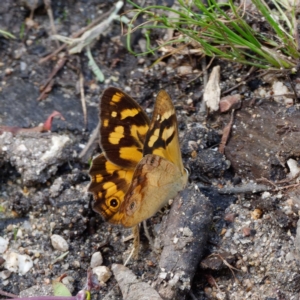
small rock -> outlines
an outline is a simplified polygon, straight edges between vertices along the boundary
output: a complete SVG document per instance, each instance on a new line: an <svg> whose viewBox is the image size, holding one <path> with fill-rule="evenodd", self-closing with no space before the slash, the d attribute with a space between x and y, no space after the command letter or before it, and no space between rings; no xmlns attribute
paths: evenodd
<svg viewBox="0 0 300 300"><path fill-rule="evenodd" d="M23 275L27 273L32 267L33 266L33 262L29 256L25 254L24 255L20 255L20 254L14 252L10 252L3 255L6 261L5 262L4 267L8 270L12 272L17 272L20 274L18 275Z"/></svg>
<svg viewBox="0 0 300 300"><path fill-rule="evenodd" d="M148 283L138 280L131 270L122 265L118 264L113 264L112 270L121 290L123 295L123 299L138 300L145 299L158 300L162 300L162 299L156 290L151 287Z"/></svg>
<svg viewBox="0 0 300 300"><path fill-rule="evenodd" d="M9 252L3 255L3 256L6 261L5 262L4 267L8 270L12 272L17 272L18 268L18 263L19 265L18 258L18 254L14 252Z"/></svg>
<svg viewBox="0 0 300 300"><path fill-rule="evenodd" d="M233 221L234 223L235 218L235 214L233 213L229 213L224 216L224 220L232 223Z"/></svg>
<svg viewBox="0 0 300 300"><path fill-rule="evenodd" d="M21 71L25 71L27 68L27 64L24 62L20 62L20 69Z"/></svg>
<svg viewBox="0 0 300 300"><path fill-rule="evenodd" d="M99 282L107 282L110 278L112 274L108 267L104 266L99 266L94 268L93 269L93 275L94 273L97 277Z"/></svg>
<svg viewBox="0 0 300 300"><path fill-rule="evenodd" d="M0 254L4 253L7 249L8 243L8 241L2 237L0 235Z"/></svg>
<svg viewBox="0 0 300 300"><path fill-rule="evenodd" d="M3 270L5 271L1 271L0 274L0 278L3 280L5 280L10 277L11 273L9 270Z"/></svg>
<svg viewBox="0 0 300 300"><path fill-rule="evenodd" d="M251 211L251 215L252 219L255 219L256 220L261 218L262 214L262 210L258 209L255 209L252 213Z"/></svg>
<svg viewBox="0 0 300 300"><path fill-rule="evenodd" d="M247 237L245 236L250 236L251 234L251 229L248 227L244 227L242 230L244 236Z"/></svg>
<svg viewBox="0 0 300 300"><path fill-rule="evenodd" d="M185 227L184 227L182 231L182 233L184 236L188 236L189 237L193 236L193 232L189 229L191 228Z"/></svg>
<svg viewBox="0 0 300 300"><path fill-rule="evenodd" d="M57 250L65 252L66 251L68 251L69 247L68 243L67 242L62 236L54 234L54 235L51 236L51 240L53 248Z"/></svg>
<svg viewBox="0 0 300 300"><path fill-rule="evenodd" d="M32 267L33 266L33 262L29 256L25 254L26 255L19 255L18 259L19 261L19 275L23 275L27 273Z"/></svg>
<svg viewBox="0 0 300 300"><path fill-rule="evenodd" d="M192 66L189 66L185 65L187 66L182 65L184 66L179 66L177 69L177 73L181 76L187 75L192 73Z"/></svg>
<svg viewBox="0 0 300 300"><path fill-rule="evenodd" d="M239 94L234 94L236 95L231 95L221 98L219 105L220 107L220 112L226 112L233 108L233 109L237 109L240 108L241 104L241 95Z"/></svg>
<svg viewBox="0 0 300 300"><path fill-rule="evenodd" d="M91 264L91 268L94 268L102 265L103 261L103 258L101 252L95 252L92 256L90 266Z"/></svg>

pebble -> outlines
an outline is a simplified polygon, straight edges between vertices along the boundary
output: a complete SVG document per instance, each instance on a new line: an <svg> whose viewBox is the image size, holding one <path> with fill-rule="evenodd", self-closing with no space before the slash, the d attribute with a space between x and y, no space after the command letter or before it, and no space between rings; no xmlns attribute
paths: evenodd
<svg viewBox="0 0 300 300"><path fill-rule="evenodd" d="M54 249L65 252L66 251L68 251L69 247L68 243L67 242L62 236L54 234L54 235L51 236L51 242Z"/></svg>
<svg viewBox="0 0 300 300"><path fill-rule="evenodd" d="M33 266L33 262L29 256L25 254L23 255L13 252L8 252L10 253L5 253L3 256L6 261L5 262L4 267L8 270L12 272L17 272L20 274L18 275L23 275L27 273L32 267Z"/></svg>
<svg viewBox="0 0 300 300"><path fill-rule="evenodd" d="M104 282L104 283L108 281L112 275L112 274L108 267L104 266L99 266L94 268L93 269L93 275L94 273L97 277L99 282Z"/></svg>
<svg viewBox="0 0 300 300"><path fill-rule="evenodd" d="M0 254L4 253L7 249L8 245L8 241L2 237L0 235Z"/></svg>
<svg viewBox="0 0 300 300"><path fill-rule="evenodd" d="M102 265L103 261L103 258L101 252L96 252L92 255L91 260L91 264L90 262L91 268L94 268Z"/></svg>
<svg viewBox="0 0 300 300"><path fill-rule="evenodd" d="M4 270L0 272L0 278L3 280L5 280L10 277L11 273L9 270Z"/></svg>
<svg viewBox="0 0 300 300"><path fill-rule="evenodd" d="M24 62L20 62L20 69L21 71L25 71L27 68L27 64Z"/></svg>

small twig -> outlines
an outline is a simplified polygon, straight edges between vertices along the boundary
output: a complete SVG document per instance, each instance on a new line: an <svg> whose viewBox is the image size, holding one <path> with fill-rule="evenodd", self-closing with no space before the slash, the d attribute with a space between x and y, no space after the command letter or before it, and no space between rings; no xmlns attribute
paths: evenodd
<svg viewBox="0 0 300 300"><path fill-rule="evenodd" d="M92 150L91 149L94 145L96 140L98 139L100 127L100 126L99 122L98 125L93 131L90 137L88 142L85 147L81 152L79 155L79 157L82 161L83 160L87 161L87 157L86 159L87 153L88 153Z"/></svg>
<svg viewBox="0 0 300 300"><path fill-rule="evenodd" d="M14 298L18 298L18 295L16 295L11 293L5 292L7 291L0 290L0 295L7 297Z"/></svg>
<svg viewBox="0 0 300 300"><path fill-rule="evenodd" d="M260 178L256 180L259 182L265 182L269 184L275 188L277 188L276 184L266 178L262 177L264 178Z"/></svg>
<svg viewBox="0 0 300 300"><path fill-rule="evenodd" d="M221 291L217 283L213 277L212 275L206 275L206 278L207 280L211 286L215 286L218 290L220 293Z"/></svg>
<svg viewBox="0 0 300 300"><path fill-rule="evenodd" d="M276 191L285 190L286 189L298 187L300 184L300 183L295 183L297 184L293 184L281 187L278 187L274 190Z"/></svg>
<svg viewBox="0 0 300 300"><path fill-rule="evenodd" d="M81 97L82 111L83 109L84 122L85 130L87 127L87 114L86 103L84 89L84 77L81 71L80 70L79 76L80 92Z"/></svg>
<svg viewBox="0 0 300 300"><path fill-rule="evenodd" d="M44 0L44 4L47 11L47 12L50 22L52 33L52 35L58 34L57 33L54 21L53 14L51 6L51 0ZM58 41L56 39L55 43L56 41L56 46L59 47L60 45Z"/></svg>
<svg viewBox="0 0 300 300"><path fill-rule="evenodd" d="M137 226L132 227L132 235L129 237L133 237L133 244L132 249L129 256L125 262L124 265L125 267L131 258L132 256L135 259L139 258L138 257L139 247L140 243L139 226L140 225L135 225Z"/></svg>
<svg viewBox="0 0 300 300"><path fill-rule="evenodd" d="M248 193L258 193L271 190L271 188L265 185L253 183L248 183L241 186L226 187L224 188L218 189L218 193L223 194L238 194L243 193L241 194ZM200 188L203 188L201 185Z"/></svg>
<svg viewBox="0 0 300 300"><path fill-rule="evenodd" d="M207 84L208 80L208 76L206 63L206 59L204 56L201 61L201 64L203 76L203 86L205 87ZM200 113L205 113L207 112L206 105L205 101L203 99L200 106Z"/></svg>
<svg viewBox="0 0 300 300"><path fill-rule="evenodd" d="M228 263L219 253L218 255L221 259L224 264L228 267L236 281L240 284L241 284L240 282L236 277L233 271L233 270L240 271L240 270L235 268Z"/></svg>
<svg viewBox="0 0 300 300"><path fill-rule="evenodd" d="M134 236L133 245L133 258L136 259L138 258L140 242L139 225L137 225L133 227L132 230Z"/></svg>
<svg viewBox="0 0 300 300"><path fill-rule="evenodd" d="M143 226L145 235L147 238L149 242L149 244L153 252L154 251L157 255L159 252L157 248L156 249L153 241L153 240L149 232L146 220L143 221Z"/></svg>
<svg viewBox="0 0 300 300"><path fill-rule="evenodd" d="M281 184L288 183L292 181L297 179L299 176L300 172L297 172L292 178L288 178L274 182L277 184Z"/></svg>
<svg viewBox="0 0 300 300"><path fill-rule="evenodd" d="M54 77L58 72L64 65L66 63L67 59L66 57L61 57L54 67L51 73L46 81L46 82L41 90L41 94L38 98L37 100L39 101L44 99L47 92L49 92L49 89L48 89L51 82Z"/></svg>
<svg viewBox="0 0 300 300"><path fill-rule="evenodd" d="M266 178L261 178L256 181L263 181L268 183L274 187L273 191L278 191L282 190L296 187L300 185L300 183L297 183L289 185L279 187L276 183L274 183ZM300 174L296 174L296 176L294 178L287 180L286 179L281 181L281 182L278 183L280 184L285 183L295 179Z"/></svg>
<svg viewBox="0 0 300 300"><path fill-rule="evenodd" d="M235 110L233 109L231 113L230 121L229 122L225 127L223 130L223 133L219 147L219 152L223 154L224 154L225 147L228 141L231 132L232 124L233 126L234 114Z"/></svg>

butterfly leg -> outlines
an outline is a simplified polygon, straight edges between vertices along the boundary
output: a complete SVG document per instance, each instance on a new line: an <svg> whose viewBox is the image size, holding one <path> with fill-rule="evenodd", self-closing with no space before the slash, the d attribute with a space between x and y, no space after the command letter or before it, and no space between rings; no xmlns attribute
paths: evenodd
<svg viewBox="0 0 300 300"><path fill-rule="evenodd" d="M134 259L138 259L139 248L140 244L140 243L139 226L140 225L135 225L132 229L133 237L134 235L133 246L133 255L132 255Z"/></svg>
<svg viewBox="0 0 300 300"><path fill-rule="evenodd" d="M154 246L156 245L155 244L152 237L150 235L146 221L148 220L144 220L143 223L144 232L146 237L147 237L150 247L152 250L153 251L157 254L161 253L160 252L158 248Z"/></svg>
<svg viewBox="0 0 300 300"><path fill-rule="evenodd" d="M134 225L136 226L132 227L132 235L129 237L132 238L133 236L133 244L131 252L129 256L125 262L124 265L125 267L131 258L132 256L135 260L139 258L138 257L140 241L139 229L139 225Z"/></svg>

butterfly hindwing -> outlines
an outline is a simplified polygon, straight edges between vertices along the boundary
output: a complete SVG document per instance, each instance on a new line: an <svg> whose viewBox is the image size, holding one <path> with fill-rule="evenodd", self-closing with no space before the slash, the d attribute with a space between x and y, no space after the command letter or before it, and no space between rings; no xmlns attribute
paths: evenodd
<svg viewBox="0 0 300 300"><path fill-rule="evenodd" d="M142 157L145 138L149 127L149 119L140 106L128 95L122 91L114 87L110 87L104 91L100 103L100 145L106 158L111 162L123 168L134 169Z"/></svg>
<svg viewBox="0 0 300 300"><path fill-rule="evenodd" d="M124 200L120 207L121 224L126 227L133 227L144 220L149 218L153 215L166 204L168 200L176 196L179 191L183 188L187 180L187 174L182 175L176 165L161 156L152 154L148 154L139 162L133 175L132 181L125 195Z"/></svg>
<svg viewBox="0 0 300 300"><path fill-rule="evenodd" d="M119 212L120 205L123 201L125 193L126 193L131 182L134 170L130 169L123 169L118 166L113 164L107 160L102 153L95 158L93 160L92 166L89 171L91 182L88 188L89 192L93 193L94 198L93 209L100 214L101 214L106 221L115 224L119 224L122 217Z"/></svg>

